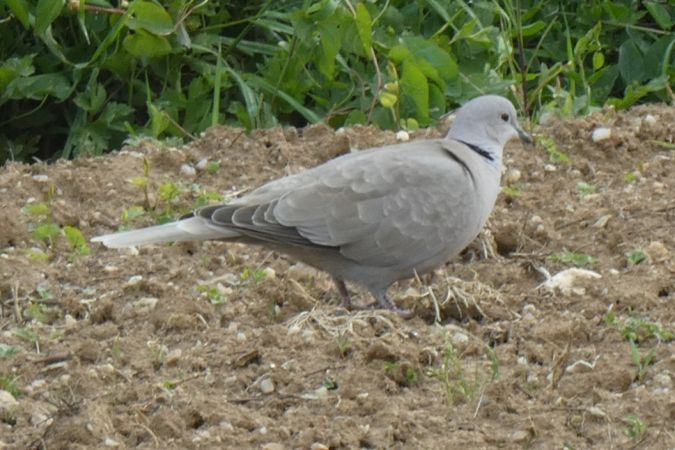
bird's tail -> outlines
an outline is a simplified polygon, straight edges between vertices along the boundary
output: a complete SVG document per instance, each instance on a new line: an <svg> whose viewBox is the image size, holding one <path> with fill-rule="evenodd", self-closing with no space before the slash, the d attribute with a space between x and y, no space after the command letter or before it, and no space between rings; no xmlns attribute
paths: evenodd
<svg viewBox="0 0 675 450"><path fill-rule="evenodd" d="M113 248L120 248L141 245L177 241L221 239L233 238L239 236L238 232L225 228L218 227L209 224L200 218L194 217L180 220L175 222L134 230L98 236L91 239L91 242L102 242L106 247Z"/></svg>

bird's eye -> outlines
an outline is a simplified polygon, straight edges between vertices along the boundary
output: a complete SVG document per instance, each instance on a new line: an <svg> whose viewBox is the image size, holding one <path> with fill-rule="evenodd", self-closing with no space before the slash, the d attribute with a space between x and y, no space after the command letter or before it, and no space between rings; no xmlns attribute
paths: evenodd
<svg viewBox="0 0 675 450"><path fill-rule="evenodd" d="M502 113L501 116L500 115L502 121L507 122L509 121L509 115L506 113Z"/></svg>

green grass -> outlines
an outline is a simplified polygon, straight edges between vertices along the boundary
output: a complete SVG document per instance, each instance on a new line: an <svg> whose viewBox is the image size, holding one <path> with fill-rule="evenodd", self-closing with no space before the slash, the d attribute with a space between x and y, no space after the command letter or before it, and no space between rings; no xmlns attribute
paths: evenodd
<svg viewBox="0 0 675 450"><path fill-rule="evenodd" d="M535 117L550 110L565 115L585 114L610 103L620 110L642 101L673 101L675 5L671 2L628 2L620 0L552 2L537 0L477 0L473 2L442 0L334 1L271 0L214 2L131 0L104 10L89 2L11 0L1 3L0 78L0 164L7 159L26 161L99 154L121 146L130 136L185 140L198 135L210 125L227 124L252 128L325 122L334 127L360 123L393 129L410 129L435 123L450 108L481 93L510 94L522 110Z"/></svg>

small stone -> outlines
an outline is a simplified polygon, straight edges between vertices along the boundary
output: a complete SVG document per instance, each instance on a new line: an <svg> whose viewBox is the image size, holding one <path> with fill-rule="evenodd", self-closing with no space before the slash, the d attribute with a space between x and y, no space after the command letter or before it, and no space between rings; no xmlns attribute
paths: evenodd
<svg viewBox="0 0 675 450"><path fill-rule="evenodd" d="M667 261L670 257L670 253L668 249L662 242L658 241L653 241L647 246L646 251L648 255L653 262L662 262Z"/></svg>
<svg viewBox="0 0 675 450"><path fill-rule="evenodd" d="M115 369L113 365L109 363L105 363L107 364L102 364L98 366L97 365L97 370L102 373L111 374L115 373Z"/></svg>
<svg viewBox="0 0 675 450"><path fill-rule="evenodd" d="M219 424L219 426L223 429L227 431L233 431L234 429L233 425L228 421L221 421Z"/></svg>
<svg viewBox="0 0 675 450"><path fill-rule="evenodd" d="M594 129L592 133L592 138L593 142L598 142L609 139L611 137L612 133L611 128L600 127L595 129Z"/></svg>
<svg viewBox="0 0 675 450"><path fill-rule="evenodd" d="M67 313L64 317L64 327L68 329L73 327L77 325L77 321L72 315L68 314Z"/></svg>
<svg viewBox="0 0 675 450"><path fill-rule="evenodd" d="M516 443L520 443L528 441L530 438L530 434L529 432L524 430L519 430L521 431L516 431L511 434L510 439L512 442Z"/></svg>
<svg viewBox="0 0 675 450"><path fill-rule="evenodd" d="M270 394L275 391L275 387L273 381L269 378L264 378L260 383L260 387L259 385L260 391L264 394Z"/></svg>
<svg viewBox="0 0 675 450"><path fill-rule="evenodd" d="M236 336L236 340L239 342L245 342L247 339L246 334L243 332L238 332Z"/></svg>
<svg viewBox="0 0 675 450"><path fill-rule="evenodd" d="M285 450L285 446L279 443L267 443L262 446L262 450ZM265 433L260 433L262 434L266 434L266 430Z"/></svg>
<svg viewBox="0 0 675 450"><path fill-rule="evenodd" d="M196 174L196 169L190 165L188 164L182 164L179 171L181 175L189 177L194 177Z"/></svg>
<svg viewBox="0 0 675 450"><path fill-rule="evenodd" d="M310 450L329 450L329 447L321 443L315 442L310 446Z"/></svg>
<svg viewBox="0 0 675 450"><path fill-rule="evenodd" d="M172 350L167 353L165 361L167 365L175 365L181 360L182 354L182 350L179 348L177 348Z"/></svg>
<svg viewBox="0 0 675 450"><path fill-rule="evenodd" d="M587 411L594 417L601 418L605 418L607 415L603 410L596 406L592 406L587 409Z"/></svg>
<svg viewBox="0 0 675 450"><path fill-rule="evenodd" d="M104 266L103 270L108 273L114 273L118 271L120 269L116 266L111 265L107 265L105 266Z"/></svg>
<svg viewBox="0 0 675 450"><path fill-rule="evenodd" d="M519 356L517 359L517 364L520 365L527 365L528 363L528 361L526 357L524 356Z"/></svg>
<svg viewBox="0 0 675 450"><path fill-rule="evenodd" d="M230 297L233 293L234 291L231 287L227 287L225 286L221 283L217 283L216 285L216 289L220 295L221 295L226 298Z"/></svg>
<svg viewBox="0 0 675 450"><path fill-rule="evenodd" d="M597 228L605 228L608 222L612 216L609 214L600 217L592 226L592 227Z"/></svg>
<svg viewBox="0 0 675 450"><path fill-rule="evenodd" d="M32 179L36 181L37 182L44 183L48 181L49 181L49 177L47 175L43 174L37 174L32 176Z"/></svg>
<svg viewBox="0 0 675 450"><path fill-rule="evenodd" d="M204 158L197 162L196 166L196 169L201 171L205 170L208 164L208 159Z"/></svg>
<svg viewBox="0 0 675 450"><path fill-rule="evenodd" d="M0 390L0 415L3 416L12 412L14 408L18 406L18 402L11 393L4 390Z"/></svg>
<svg viewBox="0 0 675 450"><path fill-rule="evenodd" d="M456 332L452 337L452 341L455 346L464 346L469 341L469 337L465 334L461 332Z"/></svg>
<svg viewBox="0 0 675 450"><path fill-rule="evenodd" d="M265 279L268 280L274 280L276 277L276 271L270 267L265 267L267 268L263 269L263 273L265 274Z"/></svg>
<svg viewBox="0 0 675 450"><path fill-rule="evenodd" d="M109 437L107 437L104 442L104 445L107 447L119 447L120 445L120 443Z"/></svg>
<svg viewBox="0 0 675 450"><path fill-rule="evenodd" d="M401 130L396 133L396 140L401 142L405 142L409 141L410 137L409 133L408 132L404 130Z"/></svg>
<svg viewBox="0 0 675 450"><path fill-rule="evenodd" d="M132 286L135 285L139 283L143 280L143 276L141 275L135 275L133 276L132 276L128 279L127 284L128 286Z"/></svg>
<svg viewBox="0 0 675 450"><path fill-rule="evenodd" d="M39 412L34 412L31 416L31 417L30 421L33 426L39 426L45 424L49 418L46 414Z"/></svg>
<svg viewBox="0 0 675 450"><path fill-rule="evenodd" d="M133 307L138 314L145 314L155 309L159 299L152 297L143 297L133 303Z"/></svg>
<svg viewBox="0 0 675 450"><path fill-rule="evenodd" d="M317 270L305 264L301 263L296 263L289 267L286 272L286 276L296 281L308 281L314 279L318 273Z"/></svg>
<svg viewBox="0 0 675 450"><path fill-rule="evenodd" d="M656 124L657 120L656 117L651 114L648 114L643 117L642 122L647 125L651 125L649 126Z"/></svg>
<svg viewBox="0 0 675 450"><path fill-rule="evenodd" d="M585 269L575 268L569 268L558 273L542 284L545 289L551 292L558 290L565 295L571 294L582 295L585 293L585 289L577 286L580 280L587 279L598 279L603 277L596 272Z"/></svg>
<svg viewBox="0 0 675 450"><path fill-rule="evenodd" d="M513 168L507 171L505 175L505 180L507 184L512 184L518 182L521 178L521 174L520 170Z"/></svg>
<svg viewBox="0 0 675 450"><path fill-rule="evenodd" d="M670 389L673 387L673 381L671 375L666 372L662 372L657 374L654 376L654 383L658 385L663 388Z"/></svg>
<svg viewBox="0 0 675 450"><path fill-rule="evenodd" d="M547 164L544 166L544 170L547 172L553 172L557 171L557 169L555 165L551 164Z"/></svg>
<svg viewBox="0 0 675 450"><path fill-rule="evenodd" d="M533 314L536 312L536 308L534 305L530 304L526 304L523 308L524 309L522 311L523 315L529 314Z"/></svg>

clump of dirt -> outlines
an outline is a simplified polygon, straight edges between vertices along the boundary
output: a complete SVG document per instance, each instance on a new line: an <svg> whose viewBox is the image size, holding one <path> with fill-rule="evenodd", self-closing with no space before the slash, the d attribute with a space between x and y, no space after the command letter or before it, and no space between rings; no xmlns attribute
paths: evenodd
<svg viewBox="0 0 675 450"><path fill-rule="evenodd" d="M155 222L165 215L176 216L219 195L227 197L350 151L395 142L395 134L361 126L336 132L322 125L303 129L244 131L226 127L213 128L187 147L174 148L143 141L108 156L42 165L8 164L0 172L0 447L23 448L402 448L674 448L675 282L674 108L651 104L620 113L608 109L582 119L555 120L534 130L539 142L535 147L510 146L506 152L504 190L484 232L463 254L426 278L399 283L391 292L398 304L416 312L410 321L384 311L344 312L327 276L265 248L213 242L144 247L137 250L110 250L92 245L90 255L76 238L67 239L62 229L75 226L85 237ZM593 130L609 127L610 137L593 142ZM439 136L437 129L414 132L413 139Z"/></svg>

